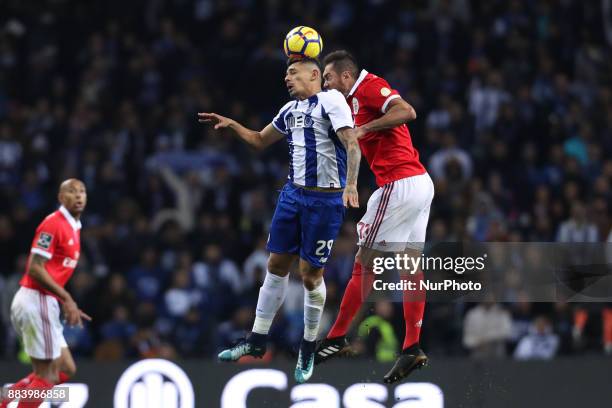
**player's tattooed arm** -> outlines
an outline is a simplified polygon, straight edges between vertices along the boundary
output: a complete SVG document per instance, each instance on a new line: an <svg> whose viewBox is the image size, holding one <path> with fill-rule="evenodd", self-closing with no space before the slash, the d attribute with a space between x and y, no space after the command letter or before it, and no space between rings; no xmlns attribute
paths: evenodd
<svg viewBox="0 0 612 408"><path fill-rule="evenodd" d="M228 128L235 132L241 139L250 145L259 150L263 149L283 138L284 136L274 128L272 124L267 125L263 130L259 131L252 130L245 127L235 120L213 113L198 113L198 121L201 123L206 123L214 125L215 130L226 128Z"/></svg>
<svg viewBox="0 0 612 408"><path fill-rule="evenodd" d="M347 173L346 184L343 196L343 200L345 207L359 208L359 203L357 187L357 182L361 157L361 152L359 147L354 129L348 128L342 128L337 131L337 135L344 145L347 152Z"/></svg>
<svg viewBox="0 0 612 408"><path fill-rule="evenodd" d="M384 115L358 128L358 138L363 136L369 132L379 131L396 127L409 122L417 118L415 109L407 102L400 97L391 100Z"/></svg>
<svg viewBox="0 0 612 408"><path fill-rule="evenodd" d="M47 271L45 267L47 259L37 254L32 254L30 260L28 271L28 274L39 284L45 289L57 296L61 300L65 317L69 325L82 325L82 318L89 320L92 318L79 309L69 293L61 286L54 281Z"/></svg>

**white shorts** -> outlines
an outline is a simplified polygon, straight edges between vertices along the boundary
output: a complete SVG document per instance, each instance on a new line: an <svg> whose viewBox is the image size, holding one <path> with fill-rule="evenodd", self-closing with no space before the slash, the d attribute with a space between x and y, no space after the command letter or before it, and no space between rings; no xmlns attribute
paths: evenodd
<svg viewBox="0 0 612 408"><path fill-rule="evenodd" d="M428 174L424 174L405 178L387 184L377 189L368 200L366 213L357 225L358 245L367 248L388 252L398 252L403 251L407 248L422 250L425 239L431 204L434 194L434 187L433 182Z"/></svg>
<svg viewBox="0 0 612 408"><path fill-rule="evenodd" d="M57 299L34 289L24 287L20 287L11 303L11 321L23 344L25 352L32 358L49 360L60 357L61 349L67 346L63 333L63 327L60 320L60 308Z"/></svg>

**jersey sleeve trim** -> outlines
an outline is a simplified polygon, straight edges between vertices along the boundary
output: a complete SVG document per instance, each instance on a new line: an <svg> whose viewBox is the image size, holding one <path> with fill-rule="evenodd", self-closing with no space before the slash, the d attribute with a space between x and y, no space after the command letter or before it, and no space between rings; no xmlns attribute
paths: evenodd
<svg viewBox="0 0 612 408"><path fill-rule="evenodd" d="M387 107L391 100L398 98L400 98L400 95L396 94L392 94L394 95L391 95L386 99L381 108L381 111L383 114L386 113Z"/></svg>
<svg viewBox="0 0 612 408"><path fill-rule="evenodd" d="M284 135L287 135L289 131L286 127L285 119L285 115L287 114L290 109L293 102L290 101L283 106L278 113L271 122L275 129Z"/></svg>
<svg viewBox="0 0 612 408"><path fill-rule="evenodd" d="M325 93L325 97L322 101L322 113L324 110L328 117L335 132L336 132L340 129L347 127L352 128L354 127L354 121L349 107L344 96L339 92L335 90L331 90Z"/></svg>
<svg viewBox="0 0 612 408"><path fill-rule="evenodd" d="M280 128L276 123L276 121L273 121L272 124L275 129L279 132L284 135L287 135L288 132L287 131Z"/></svg>
<svg viewBox="0 0 612 408"><path fill-rule="evenodd" d="M357 79L349 93L348 96L352 96L354 94L361 83L365 78L368 74L368 73L369 72L364 69L362 69Z"/></svg>
<svg viewBox="0 0 612 408"><path fill-rule="evenodd" d="M32 248L31 251L32 254L36 254L41 256L49 260L53 257L52 253L45 251L39 248Z"/></svg>
<svg viewBox="0 0 612 408"><path fill-rule="evenodd" d="M352 121L350 122L346 122L344 123L342 122L338 124L337 125L334 129L335 132L344 128L354 128L354 125Z"/></svg>

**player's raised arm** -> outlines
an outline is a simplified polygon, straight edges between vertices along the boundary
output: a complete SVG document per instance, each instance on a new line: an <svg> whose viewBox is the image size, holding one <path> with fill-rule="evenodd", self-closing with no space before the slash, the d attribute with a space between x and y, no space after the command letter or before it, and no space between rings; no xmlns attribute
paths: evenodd
<svg viewBox="0 0 612 408"><path fill-rule="evenodd" d="M347 152L347 175L346 184L343 195L343 200L345 207L359 208L359 203L357 185L357 181L361 157L361 151L359 147L354 129L346 127L337 131L337 135L344 145Z"/></svg>
<svg viewBox="0 0 612 408"><path fill-rule="evenodd" d="M385 108L384 115L379 118L361 126L357 130L357 139L362 137L369 132L379 131L396 127L416 119L417 115L415 109L407 102L398 95L396 98L389 100L388 104Z"/></svg>
<svg viewBox="0 0 612 408"><path fill-rule="evenodd" d="M235 120L213 113L198 113L198 121L201 123L205 123L213 125L215 130L219 129L228 128L232 130L244 141L259 150L263 149L283 138L283 135L279 132L270 124L260 131L255 131L245 127Z"/></svg>

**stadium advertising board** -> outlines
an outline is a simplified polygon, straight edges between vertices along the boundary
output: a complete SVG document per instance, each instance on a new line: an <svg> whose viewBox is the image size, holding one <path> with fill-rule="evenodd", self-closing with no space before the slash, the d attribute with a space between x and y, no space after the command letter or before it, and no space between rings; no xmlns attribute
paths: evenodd
<svg viewBox="0 0 612 408"><path fill-rule="evenodd" d="M223 365L206 361L193 360L176 362L154 359L128 363L103 363L80 361L77 382L70 384L70 401L59 404L41 406L45 408L140 408L307 408L436 408L475 407L492 408L553 406L559 408L579 406L594 408L607 407L611 396L608 383L612 375L612 367L606 359L558 359L551 362L517 362L511 361L483 362L461 359L435 359L430 367L415 374L411 380L391 386L386 386L378 382L388 366L364 360L332 362L326 364L327 368L318 370L312 382L299 385L292 380L292 364L248 365ZM0 371L3 380L25 372L27 367L13 363L5 363ZM573 372L581 372L580 376L567 375Z"/></svg>

